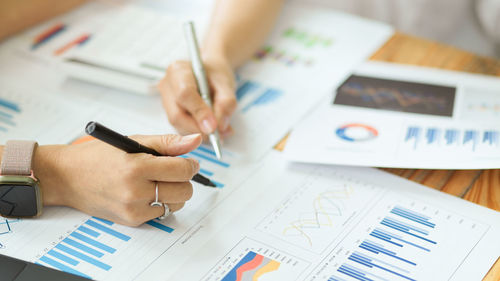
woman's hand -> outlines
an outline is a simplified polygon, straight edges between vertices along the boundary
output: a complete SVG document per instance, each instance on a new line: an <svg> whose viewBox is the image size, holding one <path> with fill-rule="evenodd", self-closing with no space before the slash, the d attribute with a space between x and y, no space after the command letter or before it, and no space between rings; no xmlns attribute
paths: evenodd
<svg viewBox="0 0 500 281"><path fill-rule="evenodd" d="M224 59L206 59L204 63L208 81L212 92L213 110L202 99L198 91L196 81L192 71L191 64L186 61L179 61L175 62L168 67L166 74L158 86L162 96L163 104L169 120L181 134L196 133L201 132L207 135L214 132L217 127L222 137L227 137L231 135L233 131L230 125L230 118L236 108L235 85L233 71L228 61Z"/></svg>
<svg viewBox="0 0 500 281"><path fill-rule="evenodd" d="M159 201L167 204L172 212L182 208L187 200L191 198L193 191L192 184L188 181L199 171L199 164L196 160L177 157L170 157L184 154L198 147L202 140L201 135L197 134L183 137L175 135L153 136L132 136L136 141L150 147L167 156L159 157L143 153L129 154L100 141L96 140L76 145L66 146L42 146L37 149L34 162L34 173L39 178L44 205L62 205L72 207L89 214L129 226L137 226L149 220L163 215L164 207L150 207L151 202L155 201L155 181L159 184Z"/></svg>

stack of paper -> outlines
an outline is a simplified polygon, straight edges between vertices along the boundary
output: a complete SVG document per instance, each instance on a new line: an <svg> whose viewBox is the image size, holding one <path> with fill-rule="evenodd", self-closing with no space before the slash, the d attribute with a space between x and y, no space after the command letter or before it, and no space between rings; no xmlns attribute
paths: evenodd
<svg viewBox="0 0 500 281"><path fill-rule="evenodd" d="M481 278L498 256L500 245L495 241L500 234L500 217L498 213L374 169L288 164L281 153L272 150L273 145L320 101L328 96L328 107L331 102L331 90L348 77L350 72L386 41L393 32L390 27L333 11L289 4L285 9L272 35L253 60L238 70L238 107L234 120L235 136L224 143L224 160L218 160L206 144L185 156L200 160L201 173L216 182L218 189L211 189L194 183L194 196L183 209L162 221L152 220L137 228L126 227L67 208L47 206L39 219L14 220L0 218L0 253L97 280L390 280L468 280ZM16 57L7 56L0 73L16 73L12 79L32 80L27 89L0 87L0 112L7 113L0 120L0 127L8 128L1 140L17 137L61 143L72 142L82 135L85 121L98 121L125 134L161 134L175 132L168 124L158 96L127 95L122 92L62 79L68 74L59 67L43 68L52 59L14 48ZM455 115L458 105L451 108L439 105L451 100L461 101L463 97L449 81L436 87L443 91L434 108L422 107L413 99L402 101L414 113L394 113L400 116L438 112L427 119L454 122L454 117L471 115ZM361 139L366 143L386 136L385 131L359 120L330 133L342 136L345 141ZM347 117L350 99L337 100ZM143 30L147 17L137 17L133 25ZM65 134L58 135L40 130L52 126ZM96 37L95 46L112 46L103 38ZM100 58L107 59L120 52L107 51ZM37 127L25 120L41 119ZM142 49L149 39L132 46ZM39 69L45 69L42 79L36 79ZM132 59L146 61L141 52ZM123 11L135 13L134 7L125 7ZM136 55L132 48L119 51ZM24 41L35 33L24 34ZM363 121L378 121L374 116ZM392 132L398 137L397 125Z"/></svg>

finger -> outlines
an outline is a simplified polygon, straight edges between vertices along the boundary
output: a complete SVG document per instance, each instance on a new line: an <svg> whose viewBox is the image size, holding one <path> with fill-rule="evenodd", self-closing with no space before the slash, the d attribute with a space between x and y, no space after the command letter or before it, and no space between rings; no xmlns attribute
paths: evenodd
<svg viewBox="0 0 500 281"><path fill-rule="evenodd" d="M185 154L197 148L202 142L202 138L200 134L195 134L184 136L169 134L171 135L141 136L133 136L131 137L140 143L153 149L157 151L161 154L167 156L176 156Z"/></svg>
<svg viewBox="0 0 500 281"><path fill-rule="evenodd" d="M177 71L176 73L169 76L168 86L170 85L177 104L180 107L189 113L195 120L202 132L209 134L215 130L217 123L214 114L210 108L200 96L195 78L190 65L182 64L178 64L177 67L173 67L170 71Z"/></svg>
<svg viewBox="0 0 500 281"><path fill-rule="evenodd" d="M227 130L230 124L230 119L236 108L237 104L234 87L232 85L229 81L214 81L213 83L215 92L214 99L214 113L218 122L219 126L219 130L223 133Z"/></svg>
<svg viewBox="0 0 500 281"><path fill-rule="evenodd" d="M192 198L193 192L193 188L190 182L175 183L167 182L158 182L158 196L160 202L167 203L182 203L187 201ZM154 201L154 197L152 201ZM151 194L154 195L156 194Z"/></svg>
<svg viewBox="0 0 500 281"><path fill-rule="evenodd" d="M193 117L184 110L178 106L175 100L164 100L164 107L167 113L168 118L170 123L178 130L178 132L184 135L198 133L202 132L201 131Z"/></svg>
<svg viewBox="0 0 500 281"><path fill-rule="evenodd" d="M136 171L136 175L141 175L143 179L150 181L167 182L186 182L192 179L195 174L199 172L199 164L197 160L191 158L175 157L157 157L148 155L137 161L140 171Z"/></svg>
<svg viewBox="0 0 500 281"><path fill-rule="evenodd" d="M180 107L189 113L195 120L198 126L202 132L206 134L210 134L214 132L217 127L217 122L215 117L211 109L198 93L197 88L189 87L184 87L179 89L177 93L178 97L176 101L179 107Z"/></svg>
<svg viewBox="0 0 500 281"><path fill-rule="evenodd" d="M142 211L143 217L141 221L145 222L159 217L164 215L165 214L165 210L164 206L146 206L145 205L143 213ZM168 203L167 205L171 214L178 211L184 207L185 203L184 202L182 203Z"/></svg>

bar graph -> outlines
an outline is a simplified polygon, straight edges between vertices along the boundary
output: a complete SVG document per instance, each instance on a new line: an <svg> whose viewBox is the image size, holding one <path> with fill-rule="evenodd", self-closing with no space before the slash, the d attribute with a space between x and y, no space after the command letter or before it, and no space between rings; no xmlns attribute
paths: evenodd
<svg viewBox="0 0 500 281"><path fill-rule="evenodd" d="M210 180L219 188L224 188L224 183L217 181L217 177L218 173L222 170L226 170L232 166L229 162L217 159L216 155L212 148L207 145L203 144L195 150L181 156L182 157L188 157L193 158L199 161L200 165L200 174L210 178ZM225 159L231 158L231 153L227 151L222 151Z"/></svg>
<svg viewBox="0 0 500 281"><path fill-rule="evenodd" d="M313 33L304 29L293 27L289 27L282 33L282 37L291 40L300 44L307 48L327 48L332 46L334 42L333 38L321 34Z"/></svg>
<svg viewBox="0 0 500 281"><path fill-rule="evenodd" d="M499 139L500 133L497 131L485 131L484 134L483 139L483 143L487 143L486 144L498 146L500 138Z"/></svg>
<svg viewBox="0 0 500 281"><path fill-rule="evenodd" d="M12 101L5 98L0 98L0 132L7 132L12 128L16 127L15 116L21 113L21 109L20 105Z"/></svg>
<svg viewBox="0 0 500 281"><path fill-rule="evenodd" d="M421 128L417 127L409 127L406 134L405 141L405 142L409 143L412 142L413 144L414 149L416 149L420 139L421 132Z"/></svg>
<svg viewBox="0 0 500 281"><path fill-rule="evenodd" d="M429 128L426 134L427 144L430 145L434 143L439 143L439 139L441 131L439 129L435 128Z"/></svg>
<svg viewBox="0 0 500 281"><path fill-rule="evenodd" d="M242 100L248 94L253 92L261 87L259 83L252 81L245 81L239 86L236 92L236 96L238 101Z"/></svg>
<svg viewBox="0 0 500 281"><path fill-rule="evenodd" d="M489 151L500 147L500 131L496 130L466 129L432 127L415 126L408 126L404 138L404 143L410 146L412 150L417 151L425 149L456 148L462 149L464 152Z"/></svg>
<svg viewBox="0 0 500 281"><path fill-rule="evenodd" d="M400 277L410 280L416 280L405 275L397 272L403 272L406 274L410 273L409 271L381 260L369 256L356 251L349 256L349 260L353 261L365 266L370 267L376 267Z"/></svg>
<svg viewBox="0 0 500 281"><path fill-rule="evenodd" d="M446 144L446 145L450 146L451 145L458 144L459 142L459 130L455 129L447 129L444 136Z"/></svg>
<svg viewBox="0 0 500 281"><path fill-rule="evenodd" d="M463 260L475 246L487 230L487 226L454 213L447 212L438 207L426 205L420 202L391 195L388 195L379 202L374 204L355 228L350 231L345 237L313 271L307 280L323 280L327 281L350 280L358 280L362 281L373 280L429 280L429 276L433 276L434 280L447 280L461 264ZM438 262L444 255L448 259L445 264ZM448 254L453 252L452 257Z"/></svg>
<svg viewBox="0 0 500 281"><path fill-rule="evenodd" d="M466 131L465 131L463 139L463 145L465 145L469 144L472 146L472 150L475 151L478 143L479 134L477 131L473 130L468 130Z"/></svg>
<svg viewBox="0 0 500 281"><path fill-rule="evenodd" d="M66 272L87 278L92 279L88 272L103 271L108 271L112 269L112 265L108 264L105 260L108 255L116 254L118 246L122 246L131 240L130 236L114 229L114 223L110 221L95 217L91 217L78 227L75 231L71 232L44 255L36 263L47 266L47 265Z"/></svg>
<svg viewBox="0 0 500 281"><path fill-rule="evenodd" d="M399 235L394 234L390 232L380 228L376 228L369 234L372 236L386 242L391 243L397 246L402 247L402 243L413 246L424 251L431 252L428 248L421 246L417 244L404 239ZM393 242L396 240L398 242Z"/></svg>
<svg viewBox="0 0 500 281"><path fill-rule="evenodd" d="M247 112L252 108L258 106L270 104L278 99L283 95L283 91L278 89L272 88L268 88L252 101L250 103L243 107L242 111L243 113Z"/></svg>
<svg viewBox="0 0 500 281"><path fill-rule="evenodd" d="M264 46L255 53L253 57L255 61L269 61L276 62L287 67L293 67L299 65L306 67L310 67L310 66L314 65L314 59L306 57L298 53L285 49L278 49L272 46Z"/></svg>
<svg viewBox="0 0 500 281"><path fill-rule="evenodd" d="M279 99L283 94L283 90L271 87L266 87L254 81L241 81L236 91L236 96L241 108L241 112L245 113L251 110L252 108L265 105L270 104Z"/></svg>
<svg viewBox="0 0 500 281"><path fill-rule="evenodd" d="M4 143L10 139L35 139L40 143L57 143L65 141L68 137L68 132L64 130L55 130L61 127L61 121L68 125L76 123L81 116L80 111L74 109L73 105L61 100L56 99L49 93L44 93L42 89L35 93L26 89L21 85L13 85L5 84L0 92L0 143ZM71 115L74 118L66 118Z"/></svg>

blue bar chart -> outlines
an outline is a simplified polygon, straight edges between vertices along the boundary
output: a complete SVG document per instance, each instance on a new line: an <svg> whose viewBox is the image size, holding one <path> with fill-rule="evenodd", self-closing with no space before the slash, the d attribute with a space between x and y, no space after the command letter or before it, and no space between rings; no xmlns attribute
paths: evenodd
<svg viewBox="0 0 500 281"><path fill-rule="evenodd" d="M446 145L449 145L458 144L459 140L459 130L455 129L447 129L445 133L445 137Z"/></svg>
<svg viewBox="0 0 500 281"><path fill-rule="evenodd" d="M278 89L270 88L268 89L267 89L252 101L244 107L243 107L242 111L245 112L249 111L253 107L267 104L271 103L279 98L283 93L284 92Z"/></svg>
<svg viewBox="0 0 500 281"><path fill-rule="evenodd" d="M16 103L5 98L0 98L0 132L7 132L12 128L16 127L15 116L21 113L21 109L20 105Z"/></svg>
<svg viewBox="0 0 500 281"><path fill-rule="evenodd" d="M416 149L418 144L420 140L421 128L417 127L409 127L406 134L405 141L405 142L410 143L410 142L414 144L413 145L414 149Z"/></svg>
<svg viewBox="0 0 500 281"><path fill-rule="evenodd" d="M242 112L247 112L254 107L269 104L280 98L283 94L283 91L279 89L270 87L265 87L254 81L242 81L236 91L236 95L237 99L242 105Z"/></svg>
<svg viewBox="0 0 500 281"><path fill-rule="evenodd" d="M62 271L91 279L93 278L87 273L83 273L82 267L86 272L103 271L108 271L113 267L105 261L106 256L115 254L118 250L116 245L121 245L130 241L132 237L115 229L113 222L95 217L93 217L87 220L74 231L64 238L37 261L38 264L51 266Z"/></svg>
<svg viewBox="0 0 500 281"><path fill-rule="evenodd" d="M260 84L256 82L252 81L245 81L245 82L241 84L238 88L236 92L236 97L238 101L239 101L245 97L248 94L256 90L260 87Z"/></svg>
<svg viewBox="0 0 500 281"><path fill-rule="evenodd" d="M458 148L466 151L474 152L480 149L500 148L500 131L494 130L466 129L446 128L430 127L426 128L421 126L409 126L406 130L404 141L407 145L410 145L412 149L416 151L428 148Z"/></svg>
<svg viewBox="0 0 500 281"><path fill-rule="evenodd" d="M185 155L180 156L193 158L199 161L200 165L200 174L201 174L209 178L218 188L224 188L224 183L220 182L216 180L217 176L217 171L228 169L232 165L228 162L219 160L216 156L215 152L210 148L206 145L201 145L201 146ZM230 158L229 152L223 153L226 158Z"/></svg>
<svg viewBox="0 0 500 281"><path fill-rule="evenodd" d="M468 130L466 131L465 131L463 139L463 145L471 144L473 152L476 148L477 147L479 134L477 131L473 130Z"/></svg>
<svg viewBox="0 0 500 281"><path fill-rule="evenodd" d="M427 143L428 144L438 143L439 141L440 134L440 130L436 128L429 128L427 131L426 135Z"/></svg>
<svg viewBox="0 0 500 281"><path fill-rule="evenodd" d="M487 230L486 226L453 213L446 212L438 207L430 206L410 200L391 198L382 200L374 205L357 226L347 234L345 239L331 251L322 264L318 265L308 280L340 281L395 280L429 280L429 276L435 276L436 280L447 279L457 268ZM446 264L439 263L438 256L446 255L449 260ZM450 240L450 233L454 233L458 238ZM461 248L457 249L457 243L461 243ZM454 256L448 256L453 250ZM397 204L387 202L398 202Z"/></svg>

